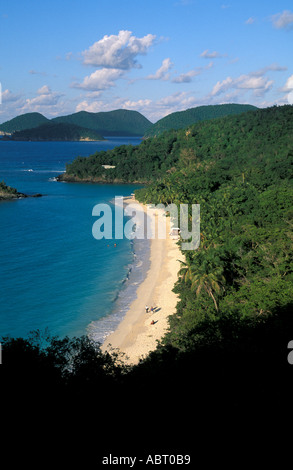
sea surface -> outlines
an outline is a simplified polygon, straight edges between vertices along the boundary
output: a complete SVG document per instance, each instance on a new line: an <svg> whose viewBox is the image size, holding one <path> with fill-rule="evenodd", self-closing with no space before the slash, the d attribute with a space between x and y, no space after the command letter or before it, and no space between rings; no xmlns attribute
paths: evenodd
<svg viewBox="0 0 293 470"><path fill-rule="evenodd" d="M102 142L18 142L0 141L0 180L26 194L42 193L42 198L25 198L14 201L0 202L0 336L25 337L32 331L46 329L53 335L73 337L88 334L100 342L117 327L131 302L135 298L137 286L141 282L148 267L148 242L136 240L96 240L92 234L92 226L97 217L92 216L93 207L99 203L113 203L115 196L129 196L139 185L63 183L56 181L56 176L65 170L65 165L78 156L88 156L96 151L110 149L123 144L138 145L142 140L138 138L111 138Z"/></svg>

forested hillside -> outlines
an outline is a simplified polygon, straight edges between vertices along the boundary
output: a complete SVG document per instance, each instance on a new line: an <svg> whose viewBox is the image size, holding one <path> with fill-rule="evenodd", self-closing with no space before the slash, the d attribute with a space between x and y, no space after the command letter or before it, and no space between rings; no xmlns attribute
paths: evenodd
<svg viewBox="0 0 293 470"><path fill-rule="evenodd" d="M87 158L79 157L66 167L65 179L77 180L81 179L95 181L150 182L168 177L172 187L176 176L184 189L194 180L204 187L208 193L215 185L220 186L222 181L228 181L234 178L256 183L260 187L263 178L270 178L273 182L278 178L275 167L286 176L290 163L292 144L292 106L283 106L264 109L198 123L185 129L165 132L158 137L145 140L138 146L125 145L106 152L98 152ZM116 166L105 171L102 165ZM160 196L163 200L166 189L162 188ZM146 194L151 194L149 187ZM169 176L175 172L174 176ZM212 179L208 177L214 175Z"/></svg>
<svg viewBox="0 0 293 470"><path fill-rule="evenodd" d="M103 136L98 133L98 132L91 129L87 129L73 124L59 123L54 123L50 121L47 123L31 129L27 129L20 131L16 131L9 137L4 136L4 140L9 139L19 141L74 141L91 140L95 141L104 140Z"/></svg>
<svg viewBox="0 0 293 470"><path fill-rule="evenodd" d="M10 120L0 124L0 131L4 133L12 133L17 131L28 130L35 128L44 124L56 125L55 129L58 130L57 124L69 125L73 125L94 131L103 136L143 136L148 129L152 126L152 123L140 113L136 111L120 109L112 111L95 113L83 111L64 116L57 117L52 119L48 119L40 113L27 113L16 117Z"/></svg>
<svg viewBox="0 0 293 470"><path fill-rule="evenodd" d="M11 132L34 128L40 125L48 123L50 121L46 117L39 113L35 112L33 113L27 113L16 117L10 120L5 122L0 125L0 131L8 133L13 133Z"/></svg>
<svg viewBox="0 0 293 470"><path fill-rule="evenodd" d="M253 322L262 322L280 309L285 308L293 301L292 252L292 214L293 191L292 180L293 146L293 106L288 106L249 113L245 116L231 118L195 127L185 135L186 145L182 148L177 167L159 181L144 189L136 191L136 197L144 203L199 203L201 208L201 243L198 250L187 252L176 289L180 296L177 315L171 318L171 329L165 341L183 350L197 344L201 339L202 322L211 323L215 335L220 338L224 319L249 324Z"/></svg>
<svg viewBox="0 0 293 470"><path fill-rule="evenodd" d="M192 108L183 111L172 113L159 120L146 132L145 137L157 136L167 130L184 128L197 122L218 118L230 115L239 114L251 110L256 110L257 108L251 105L235 104L225 104L221 105L209 105Z"/></svg>
<svg viewBox="0 0 293 470"><path fill-rule="evenodd" d="M53 122L58 122L74 124L90 129L95 130L104 136L143 136L148 129L152 126L152 123L141 114L138 111L122 110L117 110L106 112L91 113L86 111L81 111L67 116L63 116L52 119Z"/></svg>

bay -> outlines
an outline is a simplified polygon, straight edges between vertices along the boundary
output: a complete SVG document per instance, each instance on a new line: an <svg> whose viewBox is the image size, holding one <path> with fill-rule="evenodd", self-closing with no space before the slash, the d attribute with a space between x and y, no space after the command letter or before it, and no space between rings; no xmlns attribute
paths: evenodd
<svg viewBox="0 0 293 470"><path fill-rule="evenodd" d="M0 141L0 179L24 193L29 194L41 193L44 197L23 199L0 203L0 336L27 336L30 331L47 328L51 334L62 336L76 336L84 334L95 324L95 339L100 340L115 327L135 290L130 274L138 269L136 279L142 278L141 261L137 259L137 253L146 259L147 245L137 245L135 254L133 243L129 239L118 240L95 240L92 235L92 226L95 219L91 214L95 204L113 201L116 196L127 196L140 185L109 185L73 183L58 183L55 177L65 170L65 165L78 156L88 156L96 151L109 149L122 144L138 145L142 140L138 138L110 138L102 142L18 142ZM120 294L128 288L126 297Z"/></svg>

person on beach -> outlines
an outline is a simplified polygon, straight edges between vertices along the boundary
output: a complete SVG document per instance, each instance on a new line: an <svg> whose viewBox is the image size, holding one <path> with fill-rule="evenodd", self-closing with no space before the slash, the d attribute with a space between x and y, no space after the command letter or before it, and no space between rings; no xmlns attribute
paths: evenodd
<svg viewBox="0 0 293 470"><path fill-rule="evenodd" d="M148 310L149 308L146 304L145 309L146 313L148 313Z"/></svg>
<svg viewBox="0 0 293 470"><path fill-rule="evenodd" d="M152 305L150 309L151 313L153 313L154 309Z"/></svg>
<svg viewBox="0 0 293 470"><path fill-rule="evenodd" d="M155 324L155 323L153 319L150 324L152 325Z"/></svg>

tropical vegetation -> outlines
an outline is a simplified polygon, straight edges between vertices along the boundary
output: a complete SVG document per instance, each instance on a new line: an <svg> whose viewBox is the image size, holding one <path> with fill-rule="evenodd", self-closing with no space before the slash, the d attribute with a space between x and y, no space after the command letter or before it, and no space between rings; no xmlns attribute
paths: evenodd
<svg viewBox="0 0 293 470"><path fill-rule="evenodd" d="M228 115L239 114L251 110L256 110L256 106L241 104L235 104L212 105L200 106L182 111L172 113L159 120L145 132L145 137L152 137L160 135L164 131L175 129L185 128L197 122L223 117Z"/></svg>

